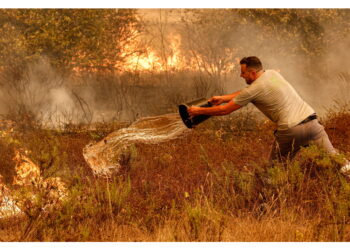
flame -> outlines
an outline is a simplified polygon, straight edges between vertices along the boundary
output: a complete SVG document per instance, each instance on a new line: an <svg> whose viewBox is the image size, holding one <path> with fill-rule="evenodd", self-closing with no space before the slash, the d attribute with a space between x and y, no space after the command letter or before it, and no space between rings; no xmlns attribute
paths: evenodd
<svg viewBox="0 0 350 250"><path fill-rule="evenodd" d="M122 47L120 54L121 57L125 59L124 63L112 62L105 59L103 64L101 66L114 65L113 67L117 70L123 72L146 72L183 71L205 71L212 74L221 73L230 73L237 64L237 58L232 58L236 51L225 47L223 54L223 59L215 62L213 58L208 58L204 55L197 53L192 54L188 51L184 52L181 48L182 42L182 38L180 34L174 33L170 33L165 37L163 45L158 50L154 44L149 45L145 45L144 41L146 37L138 31L133 30L132 32L137 34L133 40L128 40ZM84 68L78 66L75 62L80 60L85 57L83 53L78 54L72 59L73 69L76 73L80 73L86 70L93 71L91 72L98 71L98 69L93 67L93 65L88 65Z"/></svg>
<svg viewBox="0 0 350 250"><path fill-rule="evenodd" d="M147 54L149 55L140 55L134 56L129 58L124 67L124 70L150 70L158 68L162 69L162 66L160 58L153 52L152 51Z"/></svg>
<svg viewBox="0 0 350 250"><path fill-rule="evenodd" d="M179 69L180 65L182 64L182 67L183 68L185 68L185 64L184 66L182 63L183 61L183 55L182 57L180 47L181 43L181 39L180 35L172 35L171 41L169 46L172 52L172 55L167 58L167 64L171 67L177 69Z"/></svg>
<svg viewBox="0 0 350 250"><path fill-rule="evenodd" d="M26 156L18 150L15 151L15 156L13 160L15 161L16 165L15 169L17 174L14 178L13 183L15 185L32 185L33 183L37 183L40 179L40 168L35 164Z"/></svg>
<svg viewBox="0 0 350 250"><path fill-rule="evenodd" d="M134 70L141 71L150 71L150 70L159 72L169 70L179 70L185 68L184 59L181 53L180 47L181 43L181 39L180 35L173 34L169 34L168 39L166 39L170 41L168 45L166 51L158 52L153 48L149 46L144 49L144 53L139 53L132 56L127 57L125 64L123 66L123 70L126 71ZM138 40L124 47L123 56L125 56L129 54L133 54L133 51L137 51L136 47L142 41ZM142 39L140 35L140 39Z"/></svg>
<svg viewBox="0 0 350 250"><path fill-rule="evenodd" d="M197 53L192 56L187 56L191 53L186 52L187 57L185 56L185 52L181 49L182 39L180 34L171 33L164 39L170 42L165 47L162 52L156 50L150 46L145 48L145 53L129 57L123 67L124 71L136 70L139 71L148 71L150 70L158 72L165 71L179 71L183 70L188 71L206 71L212 74L220 73L229 73L238 65L235 61L234 56L237 52L235 50L228 48L224 48L223 54L224 54L223 58L215 63L215 59L206 57ZM136 50L137 42L125 47L125 55Z"/></svg>

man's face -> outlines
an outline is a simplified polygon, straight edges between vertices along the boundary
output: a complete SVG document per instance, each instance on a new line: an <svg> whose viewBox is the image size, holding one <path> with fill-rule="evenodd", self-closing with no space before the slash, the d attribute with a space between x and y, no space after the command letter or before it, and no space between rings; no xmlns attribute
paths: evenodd
<svg viewBox="0 0 350 250"><path fill-rule="evenodd" d="M257 77L256 70L249 68L248 69L246 64L241 64L241 74L240 76L245 79L246 83L250 85L255 79L256 81L256 75Z"/></svg>

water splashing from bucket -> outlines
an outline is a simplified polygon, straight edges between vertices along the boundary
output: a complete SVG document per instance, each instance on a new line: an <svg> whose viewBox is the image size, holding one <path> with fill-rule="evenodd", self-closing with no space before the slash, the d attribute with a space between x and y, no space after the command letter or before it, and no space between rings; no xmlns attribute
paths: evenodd
<svg viewBox="0 0 350 250"><path fill-rule="evenodd" d="M83 154L86 161L96 175L108 176L119 171L122 154L128 147L134 143L156 144L161 143L178 138L182 136L189 131L177 113L158 116L141 118L128 127L119 130L112 133L96 144L88 145L83 149Z"/></svg>

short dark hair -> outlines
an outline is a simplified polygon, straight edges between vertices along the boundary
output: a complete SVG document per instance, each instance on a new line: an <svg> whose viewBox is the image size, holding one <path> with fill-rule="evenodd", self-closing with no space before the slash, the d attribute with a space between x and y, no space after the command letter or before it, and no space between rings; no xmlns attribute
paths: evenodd
<svg viewBox="0 0 350 250"><path fill-rule="evenodd" d="M241 59L240 64L243 65L241 64L246 64L247 66L247 68L253 68L257 70L261 70L263 68L262 65L262 64L259 58L254 56L249 56L251 57L245 57Z"/></svg>

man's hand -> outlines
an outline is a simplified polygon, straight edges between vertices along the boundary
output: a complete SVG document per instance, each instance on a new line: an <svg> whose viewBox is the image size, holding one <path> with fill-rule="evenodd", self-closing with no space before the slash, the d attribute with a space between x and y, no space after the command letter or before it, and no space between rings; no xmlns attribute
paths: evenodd
<svg viewBox="0 0 350 250"><path fill-rule="evenodd" d="M200 110L202 109L199 107L189 107L187 110L188 113L191 118L193 117L201 114Z"/></svg>
<svg viewBox="0 0 350 250"><path fill-rule="evenodd" d="M226 100L224 97L225 96L214 96L212 97L207 101L210 103L215 106L219 105L227 101Z"/></svg>

